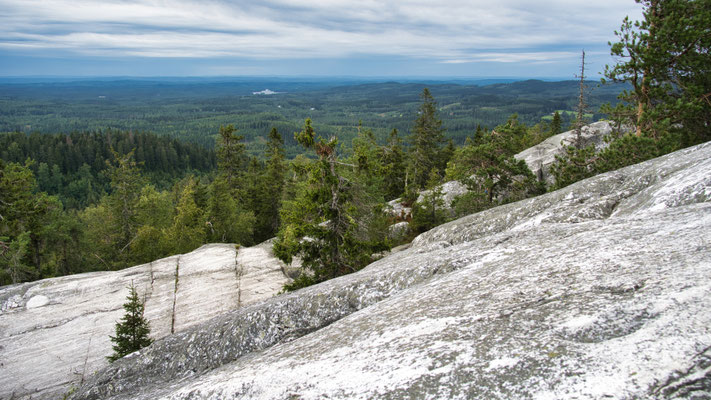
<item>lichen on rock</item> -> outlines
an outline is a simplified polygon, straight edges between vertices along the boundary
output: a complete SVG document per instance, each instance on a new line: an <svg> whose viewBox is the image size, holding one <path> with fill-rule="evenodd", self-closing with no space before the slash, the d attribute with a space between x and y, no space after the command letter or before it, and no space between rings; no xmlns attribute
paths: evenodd
<svg viewBox="0 0 711 400"><path fill-rule="evenodd" d="M408 249L389 255L358 272L236 310L162 339L138 354L100 371L73 395L73 399L181 399L454 398L540 399L565 398L593 399L608 398L708 398L711 375L711 240L711 179L711 142L582 181L558 191L485 211L445 224L418 237Z"/></svg>

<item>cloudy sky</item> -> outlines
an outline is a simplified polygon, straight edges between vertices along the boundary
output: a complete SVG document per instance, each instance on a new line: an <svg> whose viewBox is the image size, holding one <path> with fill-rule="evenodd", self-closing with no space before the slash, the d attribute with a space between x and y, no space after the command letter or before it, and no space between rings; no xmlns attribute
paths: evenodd
<svg viewBox="0 0 711 400"><path fill-rule="evenodd" d="M638 20L642 9L632 0L470 0L466 1L450 0L274 0L258 1L124 0L0 0L0 76L41 75L93 76L228 76L249 75L276 76L469 77L572 77L578 69L581 49L586 49L589 68L593 75L611 61L607 44L626 15Z"/></svg>

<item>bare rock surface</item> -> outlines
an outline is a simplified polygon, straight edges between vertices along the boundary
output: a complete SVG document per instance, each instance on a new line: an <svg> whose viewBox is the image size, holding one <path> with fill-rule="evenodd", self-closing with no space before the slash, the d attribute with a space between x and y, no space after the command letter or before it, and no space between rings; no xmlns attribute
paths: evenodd
<svg viewBox="0 0 711 400"><path fill-rule="evenodd" d="M133 283L146 303L145 314L151 326L151 336L156 339L181 331L228 311L271 297L278 292L288 280L282 273L283 264L273 257L269 244L236 250L233 244L210 244L184 255L174 256L115 272L97 272L50 279L0 288L0 399L59 399L72 386L81 384L95 372L108 364L105 357L112 353L109 335L113 335L115 323L124 315L122 307L128 293L126 287Z"/></svg>
<svg viewBox="0 0 711 400"><path fill-rule="evenodd" d="M531 147L515 155L516 159L525 161L531 171L538 177L543 180L549 185L554 183L554 179L549 172L551 166L555 161L555 155L561 155L566 147L573 145L576 135L575 131L571 130L551 137L537 145ZM594 145L599 149L605 145L603 138L612 132L612 128L608 121L598 121L582 128L581 135L583 146Z"/></svg>
<svg viewBox="0 0 711 400"><path fill-rule="evenodd" d="M452 203L455 199L457 197L468 192L469 191L465 184L458 181L449 181L444 183L438 187L442 194L442 200L446 208L451 208ZM433 191L429 190L425 190L420 193L418 197L417 202L421 203L424 199L426 195L430 194Z"/></svg>
<svg viewBox="0 0 711 400"><path fill-rule="evenodd" d="M711 399L711 142L633 166L598 176L545 195L481 212L441 226L418 237L411 247L377 261L359 272L235 310L167 337L95 374L71 398L76 399L273 399L368 398L595 399Z"/></svg>

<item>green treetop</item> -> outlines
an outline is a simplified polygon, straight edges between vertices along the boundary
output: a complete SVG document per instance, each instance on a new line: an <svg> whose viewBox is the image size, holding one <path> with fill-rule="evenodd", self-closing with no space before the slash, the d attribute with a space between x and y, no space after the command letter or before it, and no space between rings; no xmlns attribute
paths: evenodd
<svg viewBox="0 0 711 400"><path fill-rule="evenodd" d="M245 153L245 146L242 142L245 136L235 134L236 130L232 124L225 126L220 126L217 148L218 167L221 177L226 180L227 185L235 192L241 189L240 180L247 165L248 159Z"/></svg>
<svg viewBox="0 0 711 400"><path fill-rule="evenodd" d="M707 0L635 0L643 6L643 20L633 22L626 17L619 31L614 32L620 41L611 44L611 54L621 61L612 66L606 66L605 75L608 80L615 82L624 82L631 85L631 90L622 92L620 98L628 103L627 121L635 126L637 136L645 135L658 139L666 132L679 130L686 139L682 146L710 139L711 112L711 3Z"/></svg>
<svg viewBox="0 0 711 400"><path fill-rule="evenodd" d="M358 270L371 262L371 254L376 251L376 246L369 239L366 232L368 227L363 222L359 213L362 208L357 204L356 183L353 178L349 178L339 169L345 166L351 169L356 165L346 165L339 161L337 153L338 140L333 136L327 141L321 137L317 138L310 119L306 119L303 131L295 133L295 138L304 148L314 150L319 159L307 165L308 179L305 185L299 188L295 199L285 202L281 212L282 224L274 248L275 255L289 264L295 255L302 257L302 265L308 272L304 273L292 284L284 287L290 290L316 283Z"/></svg>
<svg viewBox="0 0 711 400"><path fill-rule="evenodd" d="M560 113L557 111L555 111L550 126L550 132L551 136L553 136L561 133L562 127L562 123Z"/></svg>
<svg viewBox="0 0 711 400"><path fill-rule="evenodd" d="M437 114L436 103L429 90L426 87L421 95L422 103L418 111L418 117L415 122L410 140L411 142L410 152L412 176L410 181L418 188L424 188L430 176L431 170L440 168L444 170L444 166L438 165L441 160L440 154L441 148L444 143L444 129L442 123Z"/></svg>
<svg viewBox="0 0 711 400"><path fill-rule="evenodd" d="M115 325L115 336L110 336L110 340L115 344L112 346L114 353L106 358L112 363L128 354L139 350L151 344L154 341L149 337L150 329L148 322L144 316L144 304L140 301L135 287L131 284L128 288L129 292L126 303L123 306L125 313L119 322Z"/></svg>

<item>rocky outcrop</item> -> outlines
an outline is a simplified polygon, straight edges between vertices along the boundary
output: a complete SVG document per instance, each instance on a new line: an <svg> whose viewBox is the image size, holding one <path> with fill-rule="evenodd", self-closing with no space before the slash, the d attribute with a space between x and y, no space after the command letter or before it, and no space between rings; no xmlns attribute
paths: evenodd
<svg viewBox="0 0 711 400"><path fill-rule="evenodd" d="M0 288L0 399L59 399L73 385L78 386L107 364L105 357L112 353L109 335L113 335L115 323L123 314L122 306L128 293L126 287L133 283L145 301L145 314L150 323L152 338L160 339L174 332L181 332L197 324L229 311L269 298L276 294L288 280L282 273L283 264L272 256L269 244L236 250L232 244L210 244L187 254L165 258L154 262L115 272L99 272L62 277Z"/></svg>
<svg viewBox="0 0 711 400"><path fill-rule="evenodd" d="M383 258L359 272L232 311L167 337L99 372L71 397L75 399L177 399L458 398L515 399L708 398L711 384L711 233L711 142L647 162L591 178L552 193L478 213L441 226L418 237L410 248Z"/></svg>
<svg viewBox="0 0 711 400"><path fill-rule="evenodd" d="M562 154L565 148L574 144L576 132L572 130L551 137L542 142L515 155L516 159L525 161L529 168L540 180L545 181L547 185L554 184L554 179L550 173L550 167L555 161L555 156ZM605 146L604 137L612 132L612 128L608 121L599 121L583 127L581 133L582 145L587 146L593 144L599 149Z"/></svg>
<svg viewBox="0 0 711 400"><path fill-rule="evenodd" d="M450 181L444 183L438 187L442 194L441 198L445 207L449 209L456 197L466 193L469 191L465 184L458 181ZM430 194L433 191L429 190L425 190L420 193L417 200L420 203L424 201L426 195Z"/></svg>
<svg viewBox="0 0 711 400"><path fill-rule="evenodd" d="M468 192L469 191L465 184L458 181L449 181L437 186L441 193L441 199L445 208L449 210L452 210L453 201L459 196ZM386 206L385 212L389 215L396 219L405 220L411 219L412 215L412 208L403 206L401 198L389 201ZM432 190L424 190L420 192L416 202L420 203L424 200L426 195L430 194Z"/></svg>

